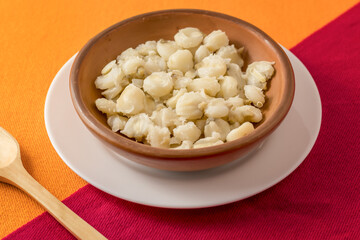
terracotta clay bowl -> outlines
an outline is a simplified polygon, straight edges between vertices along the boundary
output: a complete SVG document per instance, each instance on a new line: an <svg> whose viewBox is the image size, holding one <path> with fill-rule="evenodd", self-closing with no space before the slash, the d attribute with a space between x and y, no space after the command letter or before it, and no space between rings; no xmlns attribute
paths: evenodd
<svg viewBox="0 0 360 240"><path fill-rule="evenodd" d="M156 168L175 171L190 171L206 169L222 165L243 157L262 143L279 125L287 114L291 106L295 88L294 74L289 60L280 46L265 33L256 27L242 20L224 14L201 10L178 9L153 12L140 15L122 21L106 29L91 39L79 52L72 66L70 77L70 88L72 101L77 113L84 124L97 138L114 152L135 162ZM106 116L97 110L94 103L97 98L101 97L101 92L95 88L94 81L104 66L123 51L130 47L134 47L149 40L171 39L178 30L185 27L196 27L206 34L218 29L227 33L231 43L238 47L244 46L246 50L245 57L245 65L255 61L274 61L276 71L268 86L266 93L266 102L262 109L264 117L263 121L255 126L255 131L249 135L240 139L215 146L197 149L176 150L157 148L139 143L120 134L112 132L106 122Z"/></svg>

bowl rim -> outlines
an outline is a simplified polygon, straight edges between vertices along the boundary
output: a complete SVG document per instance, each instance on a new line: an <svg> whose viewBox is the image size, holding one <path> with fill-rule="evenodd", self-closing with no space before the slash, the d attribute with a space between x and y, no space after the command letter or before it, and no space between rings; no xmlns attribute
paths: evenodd
<svg viewBox="0 0 360 240"><path fill-rule="evenodd" d="M107 142L109 144L138 155L143 155L151 157L155 157L159 160L163 159L184 160L190 160L195 157L205 157L211 155L216 155L223 152L234 151L255 144L260 139L264 139L276 129L288 113L292 104L295 92L295 79L292 66L286 54L279 44L263 31L250 23L232 16L217 12L197 9L168 9L166 10L154 11L137 15L121 21L105 29L90 39L82 48L78 53L70 70L69 85L72 102L77 113L80 118L90 131ZM110 128L105 126L94 117L83 103L78 83L79 68L83 60L93 45L101 38L115 29L132 21L148 17L159 15L165 15L170 13L178 13L206 15L220 18L231 21L244 27L251 30L254 34L258 35L266 41L279 57L280 61L283 62L285 67L284 72L287 79L284 88L289 90L284 92L284 96L279 104L279 106L266 123L258 126L261 130L261 132L256 131L246 136L236 140L219 145L195 149L173 149L159 148L143 144L114 132L112 132ZM285 100L290 98L290 102Z"/></svg>

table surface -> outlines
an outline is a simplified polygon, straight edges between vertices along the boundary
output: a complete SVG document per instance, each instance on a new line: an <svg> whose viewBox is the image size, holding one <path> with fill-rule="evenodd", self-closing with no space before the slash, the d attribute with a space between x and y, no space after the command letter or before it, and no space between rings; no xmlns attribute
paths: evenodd
<svg viewBox="0 0 360 240"><path fill-rule="evenodd" d="M148 1L105 1L93 0L85 1L63 0L45 1L41 0L27 1L15 0L11 1L0 1L0 79L1 83L0 92L1 105L0 125L12 134L18 141L21 147L22 159L25 167L33 177L58 198L62 200L69 196L87 183L68 168L53 149L46 132L44 121L44 105L47 91L55 75L65 62L85 44L87 40L105 28L117 22L137 14L157 10L177 8L192 8L216 11L231 15L245 20L252 23L265 31L273 38L287 48L291 48L305 38L337 17L356 4L358 0L330 1L320 0L290 1L286 0L272 1L267 0L239 1L224 0L193 1L186 0L172 1L162 1L158 0ZM7 184L0 184L0 239L12 232L40 214L44 211L39 205L19 190Z"/></svg>

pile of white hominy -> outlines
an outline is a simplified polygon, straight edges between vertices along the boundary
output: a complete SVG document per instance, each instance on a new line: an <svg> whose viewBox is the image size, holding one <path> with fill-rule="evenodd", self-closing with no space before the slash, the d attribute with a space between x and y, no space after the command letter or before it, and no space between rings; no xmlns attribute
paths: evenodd
<svg viewBox="0 0 360 240"><path fill-rule="evenodd" d="M217 30L205 35L197 28L188 27L179 30L175 35L173 40L148 41L136 47L127 49L102 69L101 74L95 81L96 88L101 89L104 97L96 100L96 107L107 116L107 123L114 132L120 132L128 137L140 142L156 147L178 149L186 149L206 147L220 144L234 140L249 134L254 130L253 124L261 121L263 117L260 109L266 100L263 92L266 88L267 82L274 74L273 63L264 61L250 63L244 73L241 69L244 62L242 56L243 48L238 49L233 45L229 45L229 40L225 32Z"/></svg>

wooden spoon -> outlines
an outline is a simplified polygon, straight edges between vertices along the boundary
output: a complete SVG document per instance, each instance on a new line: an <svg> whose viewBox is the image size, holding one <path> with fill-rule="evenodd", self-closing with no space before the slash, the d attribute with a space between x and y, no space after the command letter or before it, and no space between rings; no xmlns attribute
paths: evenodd
<svg viewBox="0 0 360 240"><path fill-rule="evenodd" d="M8 183L17 187L24 191L37 201L58 221L70 232L78 239L107 239L72 211L56 198L35 180L25 169L22 164L19 145L15 138L2 128L0 126L0 181Z"/></svg>

